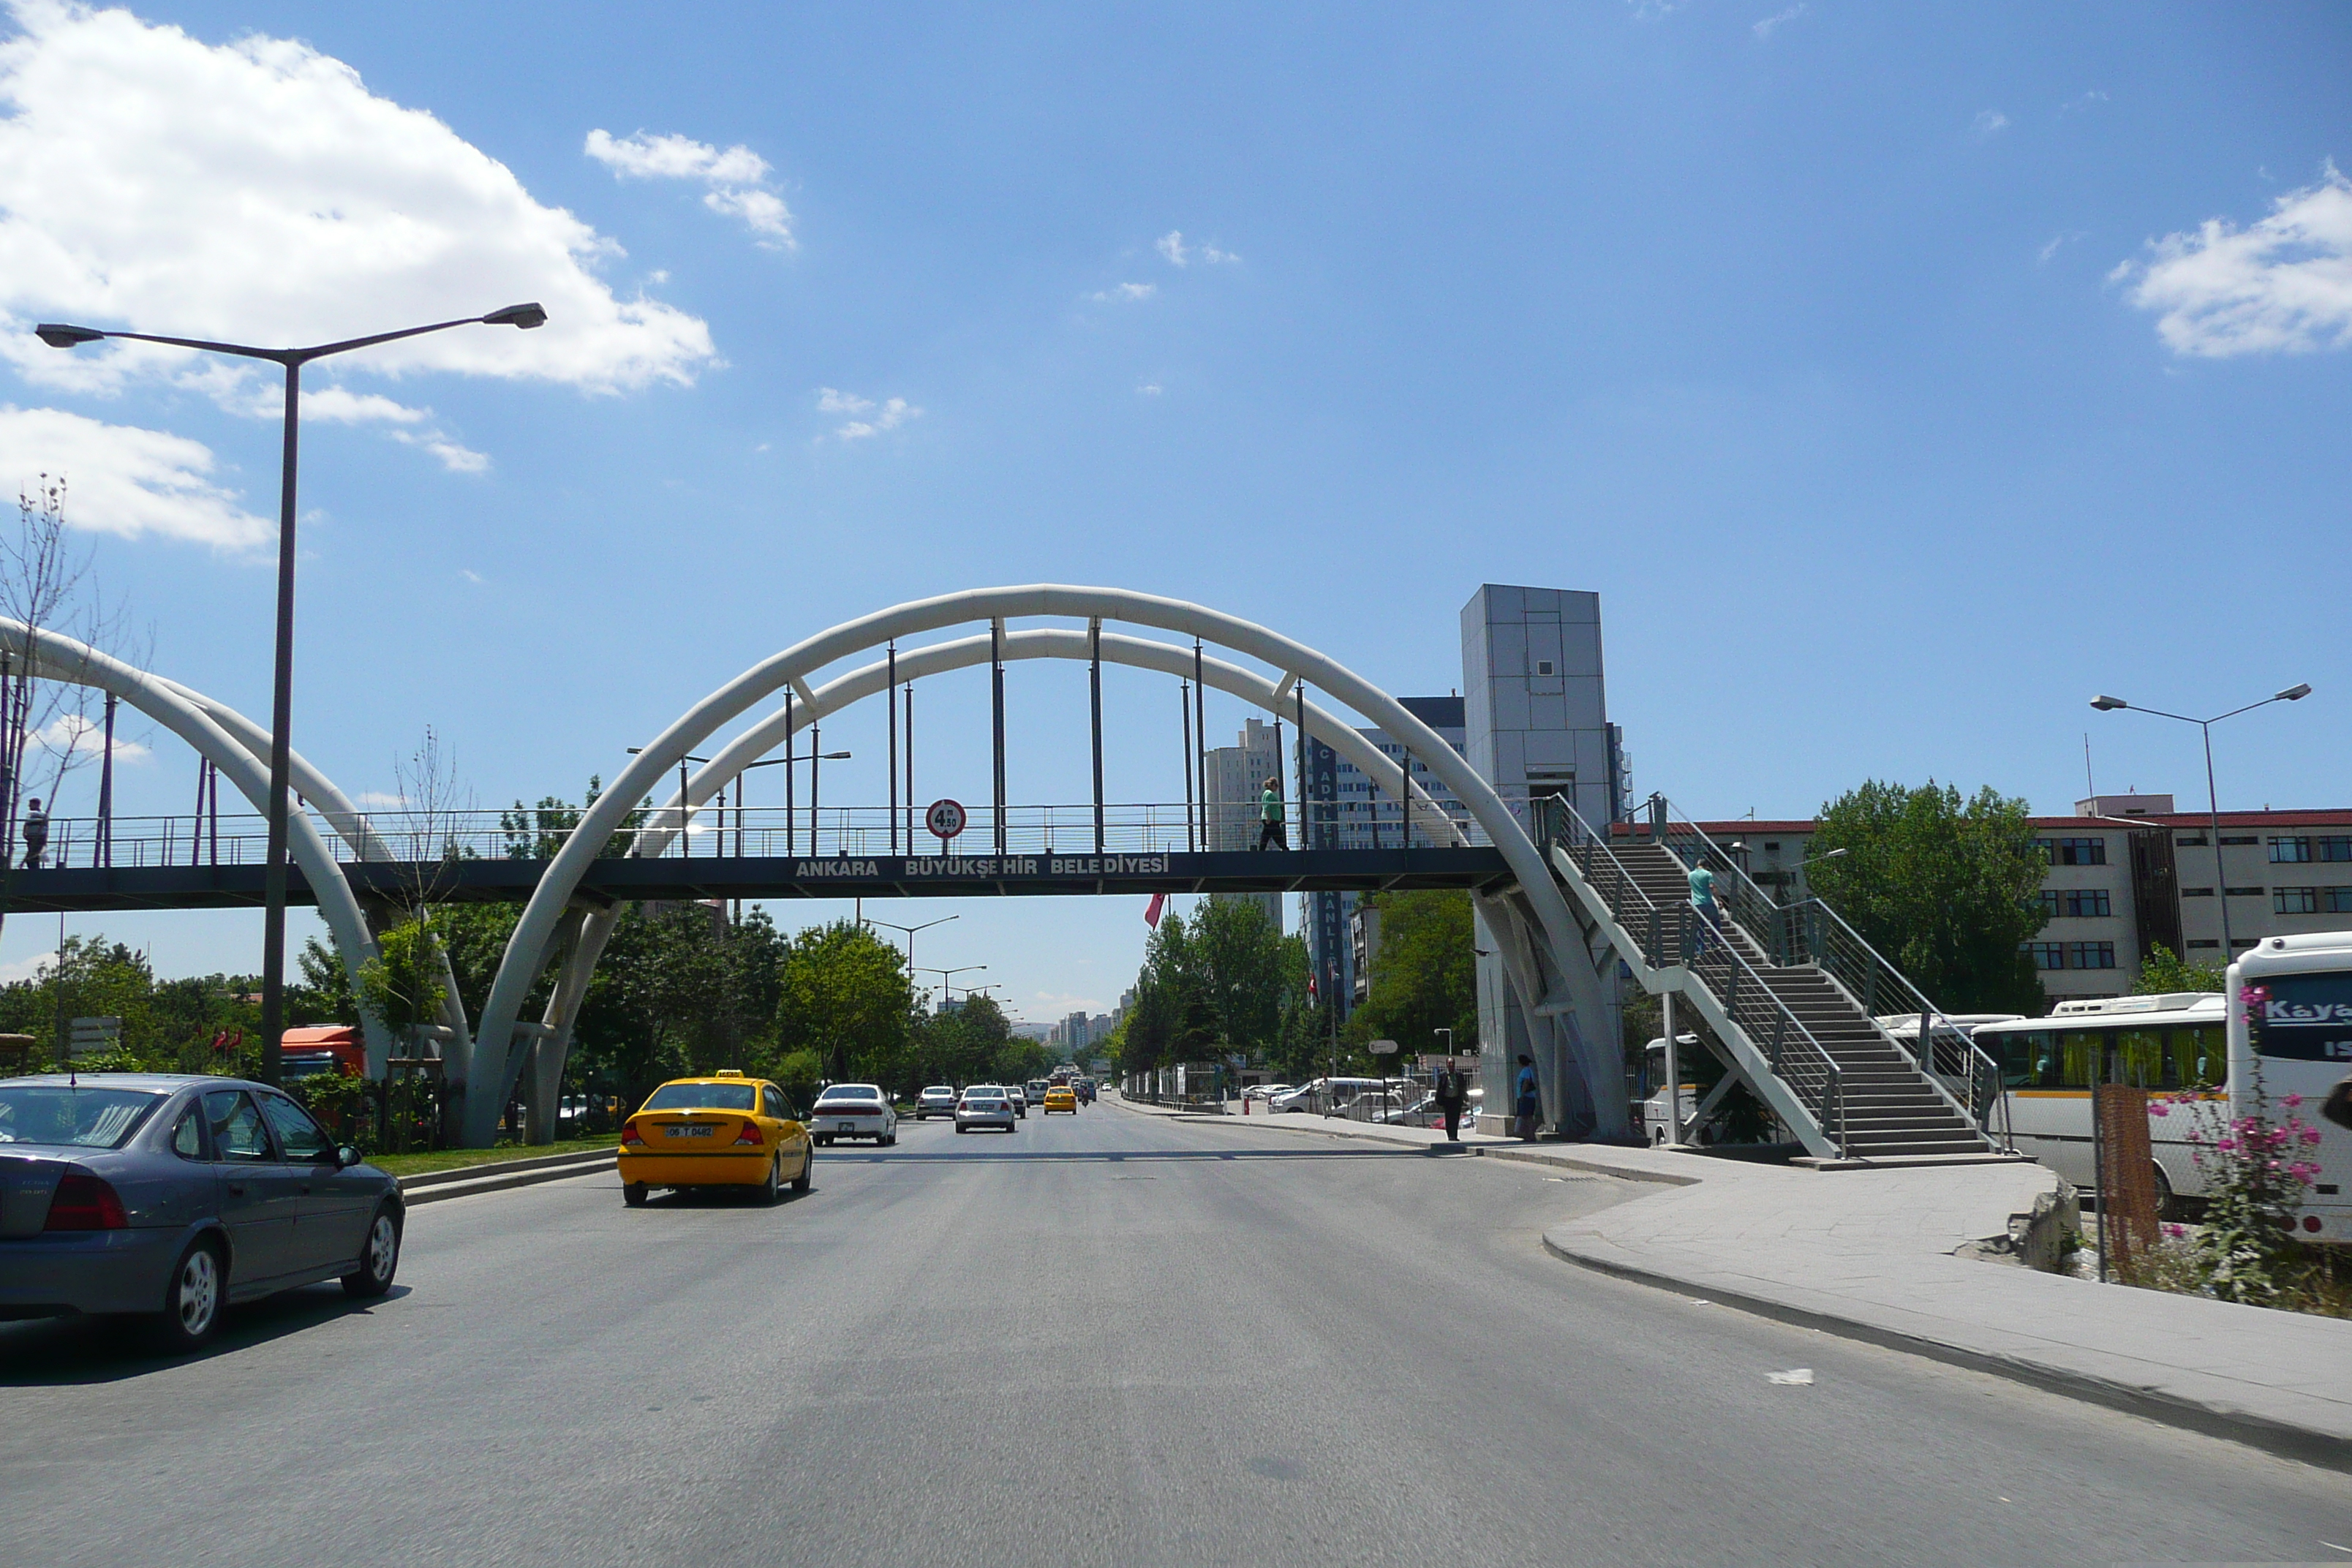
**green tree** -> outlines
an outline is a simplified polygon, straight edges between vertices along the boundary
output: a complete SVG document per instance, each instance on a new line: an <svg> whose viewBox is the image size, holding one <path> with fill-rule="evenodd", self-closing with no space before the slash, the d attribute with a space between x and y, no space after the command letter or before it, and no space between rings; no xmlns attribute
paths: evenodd
<svg viewBox="0 0 2352 1568"><path fill-rule="evenodd" d="M2225 989L2225 971L2221 965L2202 965L2187 963L2162 943L2153 944L2149 955L2144 960L2133 988L2135 994L2155 994L2194 992L2219 993Z"/></svg>
<svg viewBox="0 0 2352 1568"><path fill-rule="evenodd" d="M901 955L866 927L842 921L801 931L784 946L779 965L774 1038L782 1052L814 1051L826 1065L827 1078L873 1079L895 1089L907 1087L912 1066L906 1053L914 998Z"/></svg>
<svg viewBox="0 0 2352 1568"><path fill-rule="evenodd" d="M378 952L361 963L358 989L360 997L394 1032L407 1031L436 1022L447 994L443 979L438 948L427 924L422 918L406 921L382 932L377 939Z"/></svg>
<svg viewBox="0 0 2352 1568"><path fill-rule="evenodd" d="M1352 1041L1391 1037L1409 1054L1440 1050L1445 1041L1435 1031L1451 1028L1455 1049L1467 1052L1478 1044L1475 947L1470 898L1466 891L1434 889L1368 894L1363 903L1380 914L1378 950L1370 956L1368 996L1346 1026Z"/></svg>
<svg viewBox="0 0 2352 1568"><path fill-rule="evenodd" d="M2040 1014L2048 1005L2036 973L2021 948L2045 923L2034 898L2047 867L2021 798L2005 797L1987 786L1965 801L1957 788L1930 782L1916 788L1873 780L1822 807L1811 847L1810 879L1813 889L1938 1006L1957 1012L1999 1011Z"/></svg>

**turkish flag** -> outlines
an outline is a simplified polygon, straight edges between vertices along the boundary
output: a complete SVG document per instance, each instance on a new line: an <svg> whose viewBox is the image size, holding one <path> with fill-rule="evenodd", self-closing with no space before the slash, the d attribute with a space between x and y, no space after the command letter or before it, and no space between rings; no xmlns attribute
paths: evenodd
<svg viewBox="0 0 2352 1568"><path fill-rule="evenodd" d="M1154 894L1144 914L1147 924L1156 929L1162 916L1167 895L1163 892Z"/></svg>

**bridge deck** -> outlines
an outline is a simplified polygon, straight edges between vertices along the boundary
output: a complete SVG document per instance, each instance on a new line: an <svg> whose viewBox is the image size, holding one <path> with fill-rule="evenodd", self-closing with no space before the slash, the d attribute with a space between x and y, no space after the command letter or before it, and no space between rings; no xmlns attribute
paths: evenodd
<svg viewBox="0 0 2352 1568"><path fill-rule="evenodd" d="M583 897L608 900L641 900L1244 892L1502 887L1514 880L1498 849L1478 847L1129 854L1043 853L1004 856L608 858L596 860L580 887ZM248 865L49 868L15 871L6 904L13 912L243 908L263 901L263 867ZM357 893L407 899L424 881L436 901L521 901L536 888L548 861L487 858L425 865L383 861L344 864ZM299 867L289 867L289 900L316 902Z"/></svg>

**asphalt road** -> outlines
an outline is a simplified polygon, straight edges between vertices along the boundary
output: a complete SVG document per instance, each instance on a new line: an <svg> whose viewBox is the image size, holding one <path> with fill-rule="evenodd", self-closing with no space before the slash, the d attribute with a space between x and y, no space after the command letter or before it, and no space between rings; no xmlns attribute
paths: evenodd
<svg viewBox="0 0 2352 1568"><path fill-rule="evenodd" d="M992 1136L908 1123L897 1150L823 1152L814 1192L775 1207L668 1198L629 1211L605 1175L419 1208L394 1297L355 1308L331 1285L236 1313L210 1354L176 1365L129 1352L97 1325L0 1325L0 1564L877 1563L2049 1563L2172 1560L2352 1561L2352 1479L2019 1386L1583 1272L1540 1251L1542 1226L1641 1195L1643 1188L1531 1166L1152 1119L1101 1106ZM1774 1385L1769 1373L1810 1366L1811 1386Z"/></svg>

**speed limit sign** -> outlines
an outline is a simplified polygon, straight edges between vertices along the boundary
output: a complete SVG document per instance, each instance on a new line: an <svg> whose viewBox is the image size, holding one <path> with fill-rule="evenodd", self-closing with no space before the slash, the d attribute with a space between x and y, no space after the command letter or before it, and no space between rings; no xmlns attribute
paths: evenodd
<svg viewBox="0 0 2352 1568"><path fill-rule="evenodd" d="M964 807L952 798L942 798L931 804L926 811L925 820L928 829L945 843L961 834L967 825L967 815Z"/></svg>

